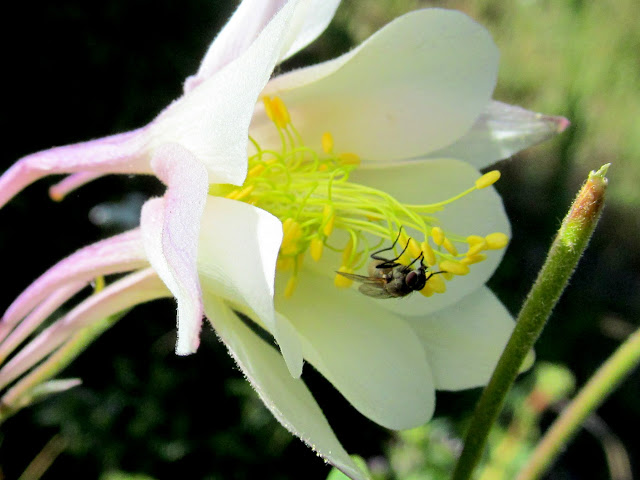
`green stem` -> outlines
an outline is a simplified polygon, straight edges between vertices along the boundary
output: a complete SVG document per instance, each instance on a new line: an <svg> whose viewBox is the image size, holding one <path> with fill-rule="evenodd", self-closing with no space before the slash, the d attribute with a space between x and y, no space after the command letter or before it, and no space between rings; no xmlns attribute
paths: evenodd
<svg viewBox="0 0 640 480"><path fill-rule="evenodd" d="M607 397L640 362L640 329L637 329L598 370L573 400L563 411L543 437L525 466L518 475L517 480L533 480L539 478L556 458L561 448L569 442L588 415L604 402Z"/></svg>
<svg viewBox="0 0 640 480"><path fill-rule="evenodd" d="M452 480L469 480L484 451L490 429L502 408L506 395L517 375L526 356L533 346L568 282L592 234L602 209L607 181L605 177L608 165L604 165L598 172L591 172L587 181L580 191L569 212L565 218L551 247L547 259L520 312L512 335L499 360L495 370L477 405L464 441L464 446L453 473Z"/></svg>

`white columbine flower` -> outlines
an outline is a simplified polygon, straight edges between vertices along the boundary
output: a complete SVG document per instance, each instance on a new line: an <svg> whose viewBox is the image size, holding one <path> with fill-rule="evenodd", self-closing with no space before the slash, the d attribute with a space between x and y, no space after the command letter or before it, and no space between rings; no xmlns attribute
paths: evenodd
<svg viewBox="0 0 640 480"><path fill-rule="evenodd" d="M496 79L498 53L486 30L461 13L435 9L414 11L392 22L354 50L334 60L268 80L275 65L312 41L328 25L338 1L244 2L208 50L198 73L185 82L185 94L143 129L103 139L40 152L21 159L0 178L0 205L30 183L50 173L74 173L51 190L56 197L107 172L156 174L168 187L164 197L150 200L143 207L141 227L80 250L45 273L9 307L0 326L0 360L4 360L46 317L98 275L133 272L88 298L30 342L0 369L0 386L5 386L66 341L78 328L148 300L174 295L178 303L178 354L196 350L203 312L269 409L283 425L352 478L364 478L336 438L300 377L304 358L328 378L360 412L387 428L406 429L425 423L433 414L435 389L457 390L485 384L512 328L512 318L484 284L496 268L510 231L500 198L491 185L500 176L496 171L482 176L477 170L564 130L568 122L490 100ZM370 253L390 246L399 234L396 251L383 252L389 259L406 250L397 262L424 266L434 274L421 291L400 299L375 300L353 289L343 273L365 275ZM282 353L271 347L240 319L238 312L271 333Z"/></svg>

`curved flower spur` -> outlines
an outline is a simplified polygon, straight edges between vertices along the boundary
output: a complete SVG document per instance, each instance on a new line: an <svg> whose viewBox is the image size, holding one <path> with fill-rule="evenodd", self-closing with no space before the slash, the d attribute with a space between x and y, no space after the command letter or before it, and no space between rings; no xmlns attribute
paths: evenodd
<svg viewBox="0 0 640 480"><path fill-rule="evenodd" d="M500 175L495 171L481 176L477 170L564 130L568 123L564 118L545 116L490 100L496 79L498 52L486 30L461 13L437 9L419 10L398 18L350 52L334 60L269 79L274 66L309 43L327 27L338 1L244 1L210 47L197 74L185 81L185 93L146 126L132 132L36 153L21 159L0 178L0 205L38 178L55 173L72 173L50 191L55 199L105 173L154 174L168 186L165 195L145 202L140 228L85 247L53 267L24 291L3 316L0 332L1 385L5 387L66 342L78 329L142 302L171 295L178 301L178 355L196 351L203 313L264 402L283 425L352 478L365 478L342 447L300 377L304 359L314 365L360 412L387 428L406 429L425 423L433 414L435 389L457 390L485 384L513 326L511 316L484 285L499 262L510 231L500 198L492 186ZM372 252L395 239L402 225L405 229L397 242L408 247L396 262L406 266L416 257L443 274L433 275L418 294L401 299L401 309L392 298L379 301L348 288L350 275L364 268ZM13 353L56 309L100 275L131 272L85 300ZM282 353L272 348L237 317L238 311L272 334Z"/></svg>

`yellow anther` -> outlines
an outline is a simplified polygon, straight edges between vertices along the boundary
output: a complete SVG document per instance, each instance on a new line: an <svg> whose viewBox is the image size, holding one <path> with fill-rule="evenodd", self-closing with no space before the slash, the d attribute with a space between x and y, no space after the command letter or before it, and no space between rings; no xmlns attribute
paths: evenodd
<svg viewBox="0 0 640 480"><path fill-rule="evenodd" d="M270 120L275 123L274 116L273 107L272 102L270 97L266 96L265 95L262 99L265 110L265 112Z"/></svg>
<svg viewBox="0 0 640 480"><path fill-rule="evenodd" d="M446 286L445 281L441 277L443 276L439 274L440 275L433 275L427 280L426 287L427 285L436 293L442 293L446 292Z"/></svg>
<svg viewBox="0 0 640 480"><path fill-rule="evenodd" d="M443 260L439 265L440 269L446 272L452 273L455 275L460 275L460 276L468 274L470 270L468 266L464 264L457 261L447 260Z"/></svg>
<svg viewBox="0 0 640 480"><path fill-rule="evenodd" d="M482 189L492 185L500 179L501 173L497 170L493 170L483 175L478 179L476 180L475 185L477 189Z"/></svg>
<svg viewBox="0 0 640 480"><path fill-rule="evenodd" d="M258 176L264 172L265 168L266 167L262 164L257 164L248 171L247 176L249 178L253 178Z"/></svg>
<svg viewBox="0 0 640 480"><path fill-rule="evenodd" d="M255 185L250 185L238 191L237 192L233 199L237 200L241 200L247 197L252 193L255 188Z"/></svg>
<svg viewBox="0 0 640 480"><path fill-rule="evenodd" d="M509 239L506 234L499 232L488 235L485 237L487 244L486 248L492 250L505 248L509 241Z"/></svg>
<svg viewBox="0 0 640 480"><path fill-rule="evenodd" d="M277 269L282 272L290 271L293 267L295 262L294 261L293 257L287 256L278 256L277 262L276 265Z"/></svg>
<svg viewBox="0 0 640 480"><path fill-rule="evenodd" d="M449 272L443 272L441 275L445 280L450 281L454 278L455 275L453 273Z"/></svg>
<svg viewBox="0 0 640 480"><path fill-rule="evenodd" d="M421 290L420 291L421 294L426 297L430 297L435 293L432 287L428 283L424 285L426 286Z"/></svg>
<svg viewBox="0 0 640 480"><path fill-rule="evenodd" d="M413 238L409 238L409 244L408 249L412 258L418 258L422 252L420 246L417 241Z"/></svg>
<svg viewBox="0 0 640 480"><path fill-rule="evenodd" d="M337 157L343 165L353 165L357 166L360 165L361 161L360 157L356 154L354 153L346 152L338 155Z"/></svg>
<svg viewBox="0 0 640 480"><path fill-rule="evenodd" d="M337 273L334 280L334 285L339 288L348 288L353 284L353 280L346 277ZM354 273L353 269L350 268L343 265L339 268L338 272L349 273Z"/></svg>
<svg viewBox="0 0 640 480"><path fill-rule="evenodd" d="M281 98L276 96L272 98L271 103L272 110L274 118L272 119L278 127L283 128L290 123L290 116L288 110L285 105Z"/></svg>
<svg viewBox="0 0 640 480"><path fill-rule="evenodd" d="M346 245L343 250L342 257L342 265L345 265L350 264L353 251L353 247L354 247L352 238L350 237Z"/></svg>
<svg viewBox="0 0 640 480"><path fill-rule="evenodd" d="M330 236L333 230L335 221L335 209L330 205L328 204L323 207L323 218L322 222L323 224L322 231L325 236L328 237Z"/></svg>
<svg viewBox="0 0 640 480"><path fill-rule="evenodd" d="M287 218L283 223L283 238L280 250L280 253L284 255L292 255L298 253L300 249L299 241L301 238L303 233L299 223L291 218Z"/></svg>
<svg viewBox="0 0 640 480"><path fill-rule="evenodd" d="M322 134L321 142L322 148L325 153L330 154L333 150L334 142L332 134L330 132L326 132Z"/></svg>
<svg viewBox="0 0 640 480"><path fill-rule="evenodd" d="M443 243L445 238L443 230L439 227L433 227L431 231L431 234L436 245L441 246Z"/></svg>
<svg viewBox="0 0 640 480"><path fill-rule="evenodd" d="M230 200L235 200L238 195L239 192L240 194L240 190L239 188L235 188L224 196Z"/></svg>
<svg viewBox="0 0 640 480"><path fill-rule="evenodd" d="M451 255L456 256L458 255L458 252L456 248L453 244L449 239L445 237L442 245Z"/></svg>
<svg viewBox="0 0 640 480"><path fill-rule="evenodd" d="M469 248L465 255L470 256L477 254L486 249L487 242L485 238L477 235L472 235L466 238Z"/></svg>
<svg viewBox="0 0 640 480"><path fill-rule="evenodd" d="M424 258L427 265L431 267L432 265L433 267L436 263L436 258L435 254L433 250L428 243L428 242L425 241L420 244L423 255L424 253Z"/></svg>
<svg viewBox="0 0 640 480"><path fill-rule="evenodd" d="M317 262L321 259L323 251L324 243L322 239L318 237L316 237L311 240L310 245L310 254L313 260Z"/></svg>
<svg viewBox="0 0 640 480"><path fill-rule="evenodd" d="M483 254L475 254L469 255L469 252L465 257L460 260L460 263L465 265L469 265L481 262L487 259L487 255Z"/></svg>
<svg viewBox="0 0 640 480"><path fill-rule="evenodd" d="M297 285L297 276L293 275L293 276L289 278L285 287L284 293L284 297L287 298L291 298L294 292Z"/></svg>

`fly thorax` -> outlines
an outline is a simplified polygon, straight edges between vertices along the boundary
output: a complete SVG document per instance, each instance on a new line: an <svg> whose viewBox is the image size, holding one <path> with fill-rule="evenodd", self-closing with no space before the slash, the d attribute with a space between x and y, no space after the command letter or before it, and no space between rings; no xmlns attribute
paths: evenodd
<svg viewBox="0 0 640 480"><path fill-rule="evenodd" d="M361 165L360 157L354 152L335 152L332 133L323 133L320 152L306 145L293 124L286 107L279 97L263 97L265 111L281 139L279 148L264 149L256 139L249 137L255 151L248 159L248 173L243 186L211 185L210 194L245 202L270 212L282 221L283 237L277 263L277 270L291 273L285 289L285 297L293 296L303 263L307 256L317 263L327 248L341 253L341 260L334 271L349 273L365 270L371 261L371 253L398 240L389 257L397 257L397 264L409 265L421 256L426 266L428 280L420 292L426 296L446 292L446 282L469 272L472 265L487 259L485 251L505 248L509 240L503 232L484 236L464 236L441 229L439 216L446 215L446 206L476 190L488 187L499 179L501 173L493 171L481 176L470 188L453 197L434 204L404 204L382 190L349 181L350 174ZM344 288L351 286L353 280L337 274L334 280L335 287ZM347 242L336 246L332 241L338 229L346 233ZM406 272L400 276L389 269L381 274L388 274L394 281L406 282ZM444 273L429 276L435 271Z"/></svg>

